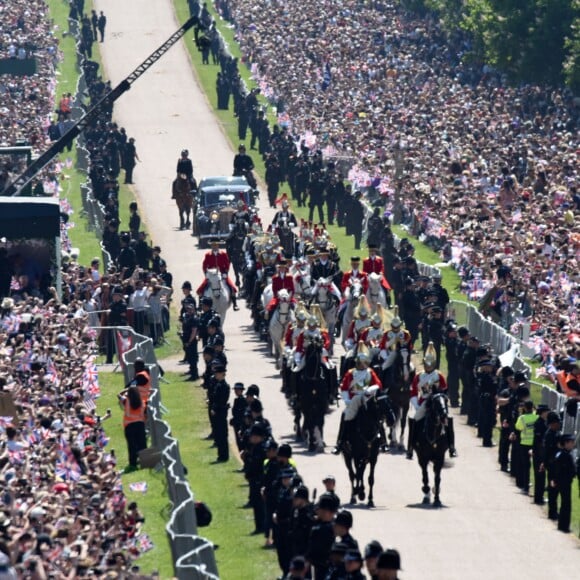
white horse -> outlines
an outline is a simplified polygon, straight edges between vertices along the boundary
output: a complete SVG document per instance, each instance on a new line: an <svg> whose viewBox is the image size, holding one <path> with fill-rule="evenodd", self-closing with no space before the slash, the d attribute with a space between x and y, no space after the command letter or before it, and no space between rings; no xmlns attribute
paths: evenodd
<svg viewBox="0 0 580 580"><path fill-rule="evenodd" d="M313 288L312 293L314 300L320 307L331 340L330 355L333 355L334 335L338 311L338 302L335 298L340 296L339 290L330 278L324 278L322 277L318 279Z"/></svg>
<svg viewBox="0 0 580 580"><path fill-rule="evenodd" d="M262 311L265 311L268 305L274 296L272 288L272 281L271 277L269 277L260 298L262 306Z"/></svg>
<svg viewBox="0 0 580 580"><path fill-rule="evenodd" d="M344 292L344 298L345 302L341 307L345 309L342 324L342 344L344 345L348 336L350 325L354 317L355 308L358 306L360 298L363 296L363 289L359 278L355 278L350 281L349 287L346 288Z"/></svg>
<svg viewBox="0 0 580 580"><path fill-rule="evenodd" d="M384 308L386 308L386 302L384 290L382 286L383 275L372 272L368 276L369 286L366 295L367 300L372 310L376 309L377 304L379 304Z"/></svg>
<svg viewBox="0 0 580 580"><path fill-rule="evenodd" d="M285 289L281 289L277 294L278 304L271 316L269 324L269 334L272 345L277 370L281 369L281 360L283 351L283 347L282 343L288 326L294 319L294 314L291 305L290 293Z"/></svg>
<svg viewBox="0 0 580 580"><path fill-rule="evenodd" d="M213 298L213 308L220 316L223 325L225 321L227 311L230 306L230 289L219 270L211 268L206 271L206 276L208 283L205 289L203 296Z"/></svg>
<svg viewBox="0 0 580 580"><path fill-rule="evenodd" d="M313 291L312 286L311 275L308 269L300 269L294 277L294 282L295 290L294 294L297 299L306 301L310 299Z"/></svg>

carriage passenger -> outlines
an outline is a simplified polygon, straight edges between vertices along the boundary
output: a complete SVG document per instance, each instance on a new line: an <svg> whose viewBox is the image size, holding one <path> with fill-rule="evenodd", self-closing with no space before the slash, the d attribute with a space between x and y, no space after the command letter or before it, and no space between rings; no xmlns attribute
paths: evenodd
<svg viewBox="0 0 580 580"><path fill-rule="evenodd" d="M357 415L360 408L364 403L367 397L374 395L378 390L382 390L382 383L376 374L372 369L368 368L371 362L367 347L361 341L357 349L357 353L355 359L355 368L348 370L343 377L341 384L341 394L343 399L347 406L342 414L336 446L331 452L336 455L340 453L342 449L342 444L349 439L349 429Z"/></svg>

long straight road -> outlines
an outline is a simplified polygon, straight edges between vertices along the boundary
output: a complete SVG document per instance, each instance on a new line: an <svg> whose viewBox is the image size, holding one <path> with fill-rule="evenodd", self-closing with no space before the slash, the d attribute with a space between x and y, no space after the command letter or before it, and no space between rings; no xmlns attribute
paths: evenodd
<svg viewBox="0 0 580 580"><path fill-rule="evenodd" d="M419 466L401 456L382 455L379 459L375 492L376 509L354 508L354 535L362 546L372 539L378 539L386 546L395 546L401 551L405 579L487 579L492 578L561 579L577 577L580 569L580 545L574 537L557 532L544 515L516 490L509 478L499 472L495 452L483 448L462 419L456 418L459 455L443 472L442 497L445 507L439 510L423 509L417 505L422 498ZM136 189L141 209L155 243L160 245L174 275L176 289L187 278L195 284L200 283L203 252L198 250L190 233L177 231L177 212L169 193L180 149L187 147L194 162L196 177L231 173L233 153L192 71L190 60L182 42L168 52L115 106L116 118L136 140L137 151L142 161L135 170ZM116 84L123 78L178 27L170 0L95 0L95 9L104 11L108 20L105 43L100 45L108 76ZM251 332L249 312L243 308L240 312L228 314L225 327L230 365L229 380L260 384L267 416L273 424L276 436L282 441L291 439L292 421L279 389L280 378L262 345ZM342 461L330 454L312 455L297 447L298 466L309 487L321 489L323 476L331 472L338 477L338 494L344 499L350 496L347 474ZM335 442L340 411L336 410L327 419L325 438L328 444ZM261 214L264 222L273 216L262 199Z"/></svg>

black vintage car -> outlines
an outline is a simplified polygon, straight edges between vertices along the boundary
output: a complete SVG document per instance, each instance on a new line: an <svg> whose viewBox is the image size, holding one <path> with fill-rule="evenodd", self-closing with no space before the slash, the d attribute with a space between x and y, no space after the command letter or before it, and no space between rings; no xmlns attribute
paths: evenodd
<svg viewBox="0 0 580 580"><path fill-rule="evenodd" d="M245 177L218 176L203 178L199 184L195 207L195 216L193 222L193 234L198 236L199 242L199 247L207 247L209 238L216 237L224 239L230 235L233 214L237 211L238 201L243 200L247 208L253 213L257 192L248 185Z"/></svg>

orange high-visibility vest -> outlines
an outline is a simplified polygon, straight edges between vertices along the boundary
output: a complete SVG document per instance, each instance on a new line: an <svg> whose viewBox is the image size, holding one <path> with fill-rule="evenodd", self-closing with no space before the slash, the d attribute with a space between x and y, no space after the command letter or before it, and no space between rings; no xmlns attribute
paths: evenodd
<svg viewBox="0 0 580 580"><path fill-rule="evenodd" d="M128 398L124 402L124 409L123 426L126 427L132 423L141 422L145 422L145 407L143 403L138 409L131 408Z"/></svg>
<svg viewBox="0 0 580 580"><path fill-rule="evenodd" d="M150 396L151 389L151 385L150 378L147 372L141 370L136 376L142 375L147 379L147 383L144 385L137 385L138 390L142 401L145 406L148 404L148 400Z"/></svg>

